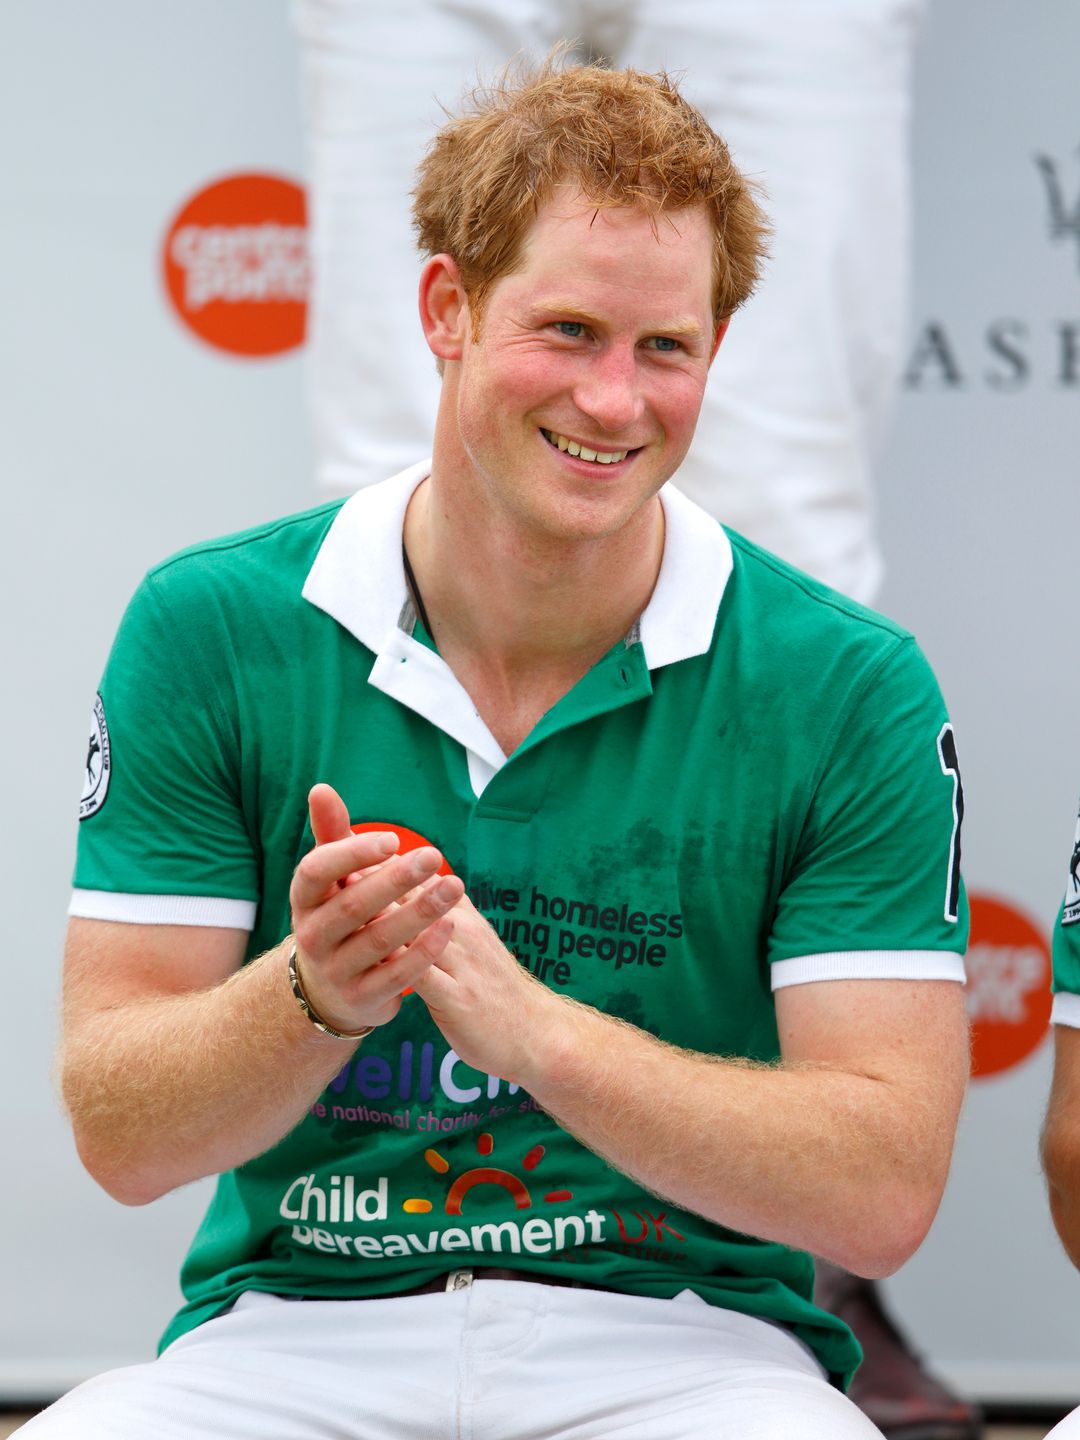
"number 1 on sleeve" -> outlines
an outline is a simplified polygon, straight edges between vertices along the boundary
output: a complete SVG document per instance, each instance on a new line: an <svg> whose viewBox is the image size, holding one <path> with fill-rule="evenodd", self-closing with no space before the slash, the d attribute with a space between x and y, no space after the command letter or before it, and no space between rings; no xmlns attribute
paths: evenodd
<svg viewBox="0 0 1080 1440"><path fill-rule="evenodd" d="M942 773L953 776L953 823L950 842L949 862L944 912L945 919L954 924L958 922L960 883L961 830L964 812L964 796L952 724L946 723L937 736L937 749Z"/></svg>

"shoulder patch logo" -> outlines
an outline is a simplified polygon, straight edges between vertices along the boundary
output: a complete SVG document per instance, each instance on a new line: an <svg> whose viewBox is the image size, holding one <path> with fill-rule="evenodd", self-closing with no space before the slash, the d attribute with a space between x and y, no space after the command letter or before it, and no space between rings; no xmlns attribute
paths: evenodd
<svg viewBox="0 0 1080 1440"><path fill-rule="evenodd" d="M110 743L102 699L99 692L96 696L92 710L83 784L79 805L79 821L90 817L103 807L108 792L111 770Z"/></svg>
<svg viewBox="0 0 1080 1440"><path fill-rule="evenodd" d="M1063 925L1080 922L1080 815L1079 815L1069 867L1062 919Z"/></svg>

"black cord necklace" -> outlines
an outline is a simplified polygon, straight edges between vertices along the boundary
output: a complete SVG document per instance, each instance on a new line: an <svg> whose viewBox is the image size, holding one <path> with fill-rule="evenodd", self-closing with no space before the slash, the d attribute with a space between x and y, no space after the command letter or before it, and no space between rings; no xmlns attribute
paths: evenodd
<svg viewBox="0 0 1080 1440"><path fill-rule="evenodd" d="M408 584L420 618L430 637L434 639L433 629L425 608L420 590L408 556L407 550L403 542L402 551L404 569Z"/></svg>

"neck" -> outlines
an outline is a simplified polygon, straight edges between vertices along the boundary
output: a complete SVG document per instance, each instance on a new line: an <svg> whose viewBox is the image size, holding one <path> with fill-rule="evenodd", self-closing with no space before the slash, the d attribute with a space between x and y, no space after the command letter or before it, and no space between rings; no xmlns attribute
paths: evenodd
<svg viewBox="0 0 1080 1440"><path fill-rule="evenodd" d="M453 472L436 469L431 478L416 490L406 515L404 540L439 652L461 683L503 751L509 756L541 719L630 628L648 602L659 573L664 541L663 510L655 495L611 535L567 538L539 532L512 516L493 511L475 484L453 485Z"/></svg>
<svg viewBox="0 0 1080 1440"><path fill-rule="evenodd" d="M649 600L661 566L664 536L663 509L655 496L615 534L585 539L542 536L528 533L508 518L495 516L442 482L437 472L414 493L405 520L405 542L440 651L459 675L463 666L515 686L562 674L581 675L628 631Z"/></svg>

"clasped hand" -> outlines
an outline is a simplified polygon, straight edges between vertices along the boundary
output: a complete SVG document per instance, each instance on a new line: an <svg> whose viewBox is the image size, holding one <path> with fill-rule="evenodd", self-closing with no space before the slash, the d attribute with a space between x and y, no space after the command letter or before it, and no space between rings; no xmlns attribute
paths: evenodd
<svg viewBox="0 0 1080 1440"><path fill-rule="evenodd" d="M305 991L316 1012L333 1027L348 1031L385 1024L398 1013L404 992L411 988L426 1005L446 1038L465 1063L523 1084L530 1057L535 1056L544 1028L556 1024L562 1002L523 968L468 899L460 878L438 874L443 858L433 846L398 855L398 838L390 832L352 833L347 807L331 786L320 783L308 797L315 847L297 866L290 892L294 934Z"/></svg>

